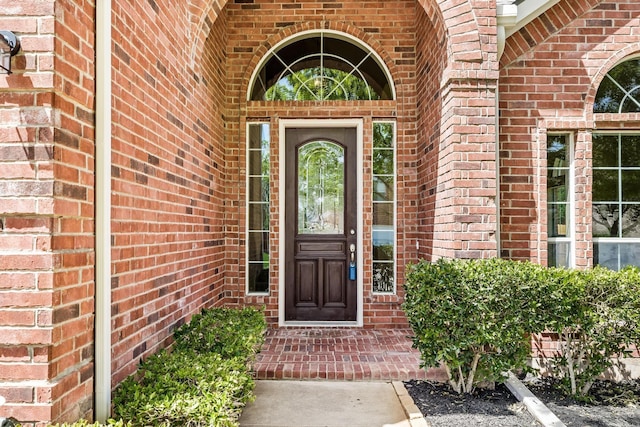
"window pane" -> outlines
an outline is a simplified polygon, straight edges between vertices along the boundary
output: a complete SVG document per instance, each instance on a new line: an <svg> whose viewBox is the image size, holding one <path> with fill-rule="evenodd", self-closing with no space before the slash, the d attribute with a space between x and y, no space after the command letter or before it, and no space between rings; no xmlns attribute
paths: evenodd
<svg viewBox="0 0 640 427"><path fill-rule="evenodd" d="M548 267L570 267L571 264L570 259L570 242L548 242Z"/></svg>
<svg viewBox="0 0 640 427"><path fill-rule="evenodd" d="M268 152L266 156L262 151L250 150L248 155L249 157L248 162L249 160L249 175L268 175L269 171L269 161Z"/></svg>
<svg viewBox="0 0 640 427"><path fill-rule="evenodd" d="M593 167L597 168L600 167L616 167L619 165L618 160L618 149L619 135L612 135L594 134L592 139L593 143Z"/></svg>
<svg viewBox="0 0 640 427"><path fill-rule="evenodd" d="M384 201L393 202L394 198L394 176L374 176L373 181L373 201Z"/></svg>
<svg viewBox="0 0 640 427"><path fill-rule="evenodd" d="M258 230L269 231L269 207L268 203L250 203L248 207L249 213L249 230L253 231Z"/></svg>
<svg viewBox="0 0 640 427"><path fill-rule="evenodd" d="M249 180L249 201L269 201L269 177L250 177Z"/></svg>
<svg viewBox="0 0 640 427"><path fill-rule="evenodd" d="M599 265L615 270L619 270L618 251L618 244L614 243L604 243L594 242L594 264Z"/></svg>
<svg viewBox="0 0 640 427"><path fill-rule="evenodd" d="M640 167L640 135L621 135L621 163L623 167Z"/></svg>
<svg viewBox="0 0 640 427"><path fill-rule="evenodd" d="M393 203L374 203L373 208L373 221L374 225L385 225L392 226L394 217L393 212Z"/></svg>
<svg viewBox="0 0 640 427"><path fill-rule="evenodd" d="M593 186L592 199L594 202L601 201L619 201L618 190L618 170L593 170Z"/></svg>
<svg viewBox="0 0 640 427"><path fill-rule="evenodd" d="M248 243L249 261L263 261L266 259L268 263L269 249L269 232L250 232L249 235Z"/></svg>
<svg viewBox="0 0 640 427"><path fill-rule="evenodd" d="M640 76L640 61L636 58L622 63L614 67L605 77L599 86L594 104L594 113L607 112L615 113L622 112L636 112L640 111L640 101L638 98L638 76Z"/></svg>
<svg viewBox="0 0 640 427"><path fill-rule="evenodd" d="M249 140L248 147L251 149L257 149L267 153L268 155L269 147L269 124L265 123L260 124L251 124L249 127Z"/></svg>
<svg viewBox="0 0 640 427"><path fill-rule="evenodd" d="M619 204L592 204L592 215L593 237L620 237L619 230L620 225L619 208Z"/></svg>
<svg viewBox="0 0 640 427"><path fill-rule="evenodd" d="M373 265L373 292L383 292L385 293L394 292L394 263L374 262Z"/></svg>
<svg viewBox="0 0 640 427"><path fill-rule="evenodd" d="M344 181L345 177L344 164L344 148L337 144L325 141L315 141L299 147L298 158L298 232L306 234L344 234Z"/></svg>
<svg viewBox="0 0 640 427"><path fill-rule="evenodd" d="M560 170L556 169L549 169L547 175L547 202L567 202L567 190L569 183L569 170L564 169Z"/></svg>
<svg viewBox="0 0 640 427"><path fill-rule="evenodd" d="M622 204L622 237L633 238L640 238L640 204Z"/></svg>
<svg viewBox="0 0 640 427"><path fill-rule="evenodd" d="M622 188L622 200L629 202L640 202L640 170L621 170Z"/></svg>
<svg viewBox="0 0 640 427"><path fill-rule="evenodd" d="M384 123L378 122L374 124L374 145L373 143L374 148L393 148L394 124L392 123Z"/></svg>
<svg viewBox="0 0 640 427"><path fill-rule="evenodd" d="M547 209L548 213L548 237L567 237L569 216L568 215L568 204L550 204Z"/></svg>
<svg viewBox="0 0 640 427"><path fill-rule="evenodd" d="M394 154L393 150L385 149L375 149L373 153L373 173L376 174L388 175L392 175L394 171Z"/></svg>
<svg viewBox="0 0 640 427"><path fill-rule="evenodd" d="M394 232L392 227L374 226L373 233L373 249L374 251L373 260L381 260L392 261L394 258Z"/></svg>
<svg viewBox="0 0 640 427"><path fill-rule="evenodd" d="M266 264L262 263L250 263L248 266L248 291L254 293L263 293L268 292L269 288L269 276L268 261Z"/></svg>
<svg viewBox="0 0 640 427"><path fill-rule="evenodd" d="M547 141L547 168L553 168L568 167L568 148L566 143L567 137L566 135L549 135Z"/></svg>
<svg viewBox="0 0 640 427"><path fill-rule="evenodd" d="M627 266L635 266L640 267L640 243L627 243L623 244L620 244L620 268L623 268Z"/></svg>

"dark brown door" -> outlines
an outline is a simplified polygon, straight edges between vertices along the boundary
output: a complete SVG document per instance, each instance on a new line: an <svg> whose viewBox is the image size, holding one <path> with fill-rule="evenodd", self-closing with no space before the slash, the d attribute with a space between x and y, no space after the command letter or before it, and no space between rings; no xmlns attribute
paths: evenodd
<svg viewBox="0 0 640 427"><path fill-rule="evenodd" d="M285 320L308 321L355 321L357 310L357 282L353 274L357 257L356 211L357 207L356 128L287 128L286 133L286 164L285 231L286 235L285 296Z"/></svg>

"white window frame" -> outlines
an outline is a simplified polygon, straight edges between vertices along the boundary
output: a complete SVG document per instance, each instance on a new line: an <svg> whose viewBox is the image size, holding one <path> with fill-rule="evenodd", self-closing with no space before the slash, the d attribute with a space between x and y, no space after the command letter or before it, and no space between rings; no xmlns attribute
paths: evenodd
<svg viewBox="0 0 640 427"><path fill-rule="evenodd" d="M271 287L269 282L265 292L250 291L249 286L249 277L250 265L259 262L250 260L249 253L250 235L259 230L251 230L249 216L252 203L250 199L250 178L263 177L263 175L251 175L249 162L251 158L250 153L257 150L250 148L250 127L253 125L267 125L269 129L269 135L271 135L271 124L267 122L256 122L246 122L246 147L245 151L246 159L245 199L246 203L245 212L245 232L246 236L245 241L245 290L245 294L249 296L266 296L270 295ZM269 241L271 241L271 229L259 231L262 233L268 231L269 237ZM269 259L270 270L271 270L272 258L270 254ZM269 169L269 177L271 181L271 166ZM271 205L271 197L269 197L269 205Z"/></svg>
<svg viewBox="0 0 640 427"><path fill-rule="evenodd" d="M393 291L383 292L373 290L373 266L376 261L373 257L373 240L374 224L372 223L371 243L372 247L371 262L372 275L371 292L375 295L395 295L397 292L397 266L398 262L397 257L398 252L397 235L397 221L398 217L397 200L397 155L398 151L397 146L397 122L393 120L374 120L372 123L372 142L371 140L372 154L375 149L373 138L373 129L376 123L380 123L391 124L393 127L393 139L392 143L393 155L393 201L392 205L393 213L393 223L392 227L393 239ZM375 176L373 172L373 163L372 165L372 178L371 182L372 188L372 210L375 203L376 203L373 199L373 177Z"/></svg>
<svg viewBox="0 0 640 427"><path fill-rule="evenodd" d="M575 225L576 221L575 210L575 152L574 136L573 133L563 132L549 132L547 135L547 141L554 136L565 136L568 147L568 164L567 168L569 173L569 179L567 193L567 202L568 228L565 237L547 237L547 262L549 261L549 244L568 243L569 247L569 264L566 268L573 268L576 264L575 241ZM551 167L548 163L545 173L546 175ZM547 222L547 236L549 235L549 225ZM545 193L548 189L548 181L545 187ZM548 212L549 206L548 199L546 204ZM544 152L547 153L546 147Z"/></svg>
<svg viewBox="0 0 640 427"><path fill-rule="evenodd" d="M605 243L622 244L636 244L640 246L640 238L610 237L593 237L592 239L593 245L600 243L607 244ZM618 131L610 130L608 131L594 131L593 134L602 135L615 135L619 136L624 135L636 135L640 136L640 130L622 130ZM620 155L618 152L618 164L617 170L619 171L622 169ZM620 196L621 192L622 180L618 180L618 190ZM618 269L624 268L620 263L620 252L618 252ZM593 248L593 263L595 266L595 248ZM592 173L591 175L593 180L593 174L594 166L592 160L591 169ZM637 166L640 170L640 165Z"/></svg>

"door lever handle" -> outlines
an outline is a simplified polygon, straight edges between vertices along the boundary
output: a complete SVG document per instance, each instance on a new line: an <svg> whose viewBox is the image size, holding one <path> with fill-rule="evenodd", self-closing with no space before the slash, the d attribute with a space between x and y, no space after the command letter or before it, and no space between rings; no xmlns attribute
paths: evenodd
<svg viewBox="0 0 640 427"><path fill-rule="evenodd" d="M353 281L356 280L356 265L355 256L356 246L355 244L351 244L349 249L350 251L349 275L349 280Z"/></svg>

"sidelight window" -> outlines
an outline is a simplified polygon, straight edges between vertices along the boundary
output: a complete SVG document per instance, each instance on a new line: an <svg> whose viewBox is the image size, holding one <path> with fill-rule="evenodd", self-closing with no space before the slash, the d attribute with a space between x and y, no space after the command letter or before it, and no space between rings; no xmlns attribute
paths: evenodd
<svg viewBox="0 0 640 427"><path fill-rule="evenodd" d="M396 242L395 227L396 220L395 205L395 124L391 122L375 122L373 126L373 231L373 293L395 293L395 262Z"/></svg>
<svg viewBox="0 0 640 427"><path fill-rule="evenodd" d="M566 134L555 135L549 134L547 138L547 206L548 266L569 267L573 266L572 211L572 171L571 166L573 152L570 135Z"/></svg>
<svg viewBox="0 0 640 427"><path fill-rule="evenodd" d="M269 272L270 250L269 242L270 238L269 225L270 221L269 212L270 190L269 183L270 159L269 155L270 135L270 126L264 123L248 124L247 165L248 170L247 197L248 220L247 235L247 289L248 293L264 294L269 292Z"/></svg>

